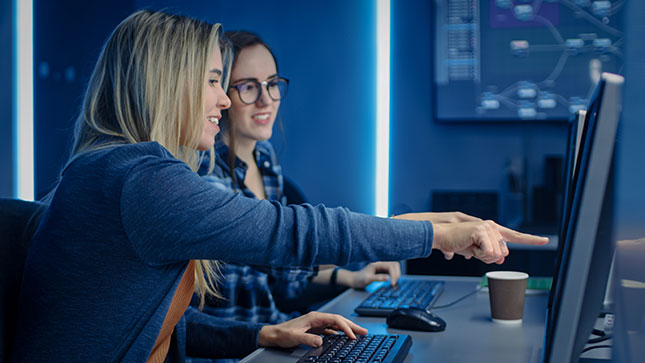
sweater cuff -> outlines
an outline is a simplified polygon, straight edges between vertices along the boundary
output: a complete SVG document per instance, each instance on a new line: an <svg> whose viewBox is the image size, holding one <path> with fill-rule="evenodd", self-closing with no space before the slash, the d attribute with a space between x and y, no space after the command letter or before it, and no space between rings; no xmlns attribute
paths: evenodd
<svg viewBox="0 0 645 363"><path fill-rule="evenodd" d="M427 231L428 241L426 244L426 250L424 250L424 254L425 256L429 256L432 252L432 250L434 246L434 227L432 223L428 221L427 224Z"/></svg>
<svg viewBox="0 0 645 363"><path fill-rule="evenodd" d="M210 358L241 358L251 353L259 347L257 343L260 329L262 328L263 324L234 321L215 317L202 312L190 306L185 315L186 319L186 352L189 357Z"/></svg>

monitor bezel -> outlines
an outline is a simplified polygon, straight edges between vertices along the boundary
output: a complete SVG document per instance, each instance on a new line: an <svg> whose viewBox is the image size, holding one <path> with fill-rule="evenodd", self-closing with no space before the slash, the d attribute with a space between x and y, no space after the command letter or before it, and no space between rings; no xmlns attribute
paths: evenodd
<svg viewBox="0 0 645 363"><path fill-rule="evenodd" d="M565 158L565 169L563 175L563 196L561 208L562 212L560 222L558 235L559 241L565 241L565 232L568 226L569 217L571 209L572 197L576 180L576 165L578 165L578 157L583 134L586 128L588 117L591 115L585 110L578 110L572 117L569 124L567 148ZM557 272L560 268L560 264L564 243L560 242L557 249L554 273L552 284L552 288L557 285ZM549 296L547 307L550 308L552 304L554 293L552 292ZM600 92L600 87L597 87L594 95L591 100L596 100L597 96Z"/></svg>

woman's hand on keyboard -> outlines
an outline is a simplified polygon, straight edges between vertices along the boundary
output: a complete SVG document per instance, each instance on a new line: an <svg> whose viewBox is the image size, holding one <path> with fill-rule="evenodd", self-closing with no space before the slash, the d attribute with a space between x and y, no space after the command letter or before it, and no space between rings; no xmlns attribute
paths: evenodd
<svg viewBox="0 0 645 363"><path fill-rule="evenodd" d="M367 265L359 271L353 271L341 269L338 273L338 283L342 285L357 289L362 289L374 281L386 281L390 280L390 285L395 286L401 274L401 270L399 262L394 261L386 262L374 262Z"/></svg>
<svg viewBox="0 0 645 363"><path fill-rule="evenodd" d="M463 256L468 259L474 257L486 263L503 263L505 258L509 252L506 243L508 242L533 245L543 245L548 243L548 238L531 235L515 231L499 225L492 221L489 220L485 221L475 221L458 223L434 224L434 233L433 248L441 250L449 260L455 253Z"/></svg>
<svg viewBox="0 0 645 363"><path fill-rule="evenodd" d="M356 334L363 335L367 335L367 329L363 328L340 315L317 312L311 312L307 314L280 324L263 326L260 330L258 337L258 345L266 347L275 346L286 348L293 347L304 344L314 347L322 345L323 341L319 334L338 334L337 331L343 331L349 338L356 339Z"/></svg>

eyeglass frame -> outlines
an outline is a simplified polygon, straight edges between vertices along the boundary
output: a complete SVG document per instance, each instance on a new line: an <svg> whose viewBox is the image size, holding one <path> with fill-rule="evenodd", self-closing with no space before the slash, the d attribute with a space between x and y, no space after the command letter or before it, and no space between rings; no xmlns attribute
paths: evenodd
<svg viewBox="0 0 645 363"><path fill-rule="evenodd" d="M256 80L250 79L245 80L240 83L235 85L231 85L230 88L233 88L237 90L238 96L241 102L245 104L250 105L255 103L262 97L263 87L271 99L275 101L280 101L286 94L288 90L289 84L289 79L282 77L277 77L268 81L264 81L260 82ZM253 83L257 85L259 90L257 97L253 102L246 102L242 99L242 95L240 91L239 87L248 83ZM270 83L275 81L279 81L281 80L286 83L286 89L284 95L281 95L280 98L274 98L269 91L268 87Z"/></svg>

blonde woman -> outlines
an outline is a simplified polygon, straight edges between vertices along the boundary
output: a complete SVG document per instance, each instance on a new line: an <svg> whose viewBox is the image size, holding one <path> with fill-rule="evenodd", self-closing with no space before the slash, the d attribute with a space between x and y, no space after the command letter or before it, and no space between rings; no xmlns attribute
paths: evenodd
<svg viewBox="0 0 645 363"><path fill-rule="evenodd" d="M427 220L444 217L435 215L411 215L424 221L382 219L353 213L348 210L306 206L284 206L270 201L256 200L214 188L194 172L199 162L197 151L212 148L222 110L231 104L223 89L229 63L228 50L220 51L219 26L165 13L138 11L122 22L107 40L90 81L77 124L74 149L32 241L25 266L16 335L12 346L11 361L181 361L187 352L224 357L244 354L257 345L321 344L320 337L313 334L341 330L350 336L367 332L341 316L315 313L275 326L259 326L245 330L234 324L221 331L211 322L184 315L194 288L203 296L213 293L214 268L204 259L279 266L325 264L343 265L356 261L393 260L427 256L432 248L482 259L487 262L501 262L508 252L500 242L502 238L524 243L546 243L543 238L519 234L489 222L433 224Z"/></svg>

